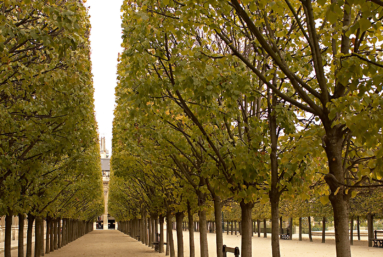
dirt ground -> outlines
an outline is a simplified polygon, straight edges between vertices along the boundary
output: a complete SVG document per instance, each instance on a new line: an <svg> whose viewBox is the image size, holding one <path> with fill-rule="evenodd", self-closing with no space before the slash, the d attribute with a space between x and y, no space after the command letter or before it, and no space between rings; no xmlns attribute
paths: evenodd
<svg viewBox="0 0 383 257"><path fill-rule="evenodd" d="M313 237L313 242L310 242L307 236L303 236L303 241L299 241L297 235L293 235L293 240L280 240L281 250L281 257L298 257L302 256L307 257L335 257L336 255L334 238L328 237L323 245L321 241L321 237ZM352 257L372 257L383 256L383 248L378 248L368 247L367 241L358 241L354 239L354 245L351 247ZM271 257L271 236L269 233L267 238L263 238L263 233L260 238L257 236L253 236L252 244L253 256L256 257ZM223 243L229 247L241 247L241 237L238 235L229 235L223 234ZM209 257L216 257L215 234L208 233L208 237ZM183 233L184 237L184 241L185 257L189 257L189 235L187 231ZM197 231L195 235L196 257L200 257L199 250L199 234ZM176 235L174 231L174 239L176 245ZM235 257L232 254L228 254L228 257Z"/></svg>
<svg viewBox="0 0 383 257"><path fill-rule="evenodd" d="M58 250L44 255L51 257L126 257L163 257L166 255L158 253L134 239L116 230L96 230L72 242ZM17 249L12 252L12 257L17 257Z"/></svg>
<svg viewBox="0 0 383 257"><path fill-rule="evenodd" d="M85 256L98 257L165 257L165 254L160 254L154 251L154 249L150 248L122 233L114 230L96 230L67 245L60 249L45 255L51 257L81 257ZM298 241L296 238L292 240L281 240L281 255L284 257L293 257L302 256L309 257L313 256L318 257L335 257L335 242L333 238L328 238L325 244L321 244L321 237L314 237L314 241L310 243L307 237L302 241ZM383 248L371 248L367 247L367 241L355 241L351 249L353 257L372 257L383 256ZM254 236L252 241L253 255L254 257L258 256L265 257L271 256L271 242L269 233L268 238ZM224 243L229 247L240 247L241 240L240 236L223 234ZM209 257L216 257L215 246L215 234L208 233L209 249ZM189 257L189 236L187 231L183 232L184 240L185 257ZM194 233L196 249L196 257L199 257L199 232ZM17 257L17 249L12 252L12 257ZM177 244L176 235L174 230L174 235L175 245ZM234 257L229 254L228 257Z"/></svg>

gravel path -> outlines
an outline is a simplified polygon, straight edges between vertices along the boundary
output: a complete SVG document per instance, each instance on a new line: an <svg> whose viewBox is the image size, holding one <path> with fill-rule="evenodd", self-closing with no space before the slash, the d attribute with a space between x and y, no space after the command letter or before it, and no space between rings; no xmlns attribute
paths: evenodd
<svg viewBox="0 0 383 257"><path fill-rule="evenodd" d="M280 240L281 252L281 257L336 257L335 242L334 237L326 237L326 243L321 243L321 237L313 237L313 242L309 241L308 236L303 236L303 241L299 241L297 235L293 235L293 240ZM268 234L268 238L263 238L263 233L260 238L257 235L252 237L252 257L271 257L271 234ZM383 248L378 248L368 247L367 241L358 241L354 239L354 244L351 248L352 257L374 257L383 256ZM238 235L229 235L223 234L223 243L230 247L237 247L241 248L241 237ZM211 233L208 233L208 237L209 257L216 257L215 247L215 234ZM188 232L184 232L183 236L185 253L184 256L189 257L189 237ZM194 234L196 250L196 257L200 257L199 250L199 233L197 232ZM176 246L176 235L174 231L174 240ZM228 257L234 257L234 254L228 254Z"/></svg>
<svg viewBox="0 0 383 257"><path fill-rule="evenodd" d="M48 257L83 257L85 256L98 257L166 257L163 253L158 253L134 239L118 231L112 230L96 230L57 250L45 256ZM281 257L296 257L301 256L312 257L335 257L335 242L333 238L326 239L326 243L322 245L320 237L314 237L314 242L309 242L308 238L304 238L303 242L296 239L292 240L281 240ZM367 247L367 241L354 241L355 246L351 246L352 257L370 257L383 256L383 248L371 248ZM253 253L253 257L271 257L271 249L270 234L267 238L254 236L252 241ZM240 246L241 240L240 236L230 235L223 234L224 243L229 247ZM215 248L215 234L208 233L209 251L209 257L216 257ZM183 235L185 252L184 256L189 257L188 232L184 232ZM196 257L199 257L199 233L194 233L196 250ZM12 252L12 257L17 257L17 249ZM177 244L175 230L174 234L175 248ZM227 257L234 257L231 253Z"/></svg>
<svg viewBox="0 0 383 257"><path fill-rule="evenodd" d="M116 230L95 230L72 242L60 249L45 255L47 257L89 257L87 256L96 257L165 257L165 255L158 253L134 239ZM12 257L17 257L17 249L12 252Z"/></svg>

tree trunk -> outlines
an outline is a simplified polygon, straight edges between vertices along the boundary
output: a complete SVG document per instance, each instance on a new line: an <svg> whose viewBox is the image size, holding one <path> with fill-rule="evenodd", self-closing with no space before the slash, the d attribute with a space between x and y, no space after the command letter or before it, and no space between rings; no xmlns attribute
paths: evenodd
<svg viewBox="0 0 383 257"><path fill-rule="evenodd" d="M234 221L230 221L231 227L231 235L233 235L234 230L233 226L234 226L233 222L234 224Z"/></svg>
<svg viewBox="0 0 383 257"><path fill-rule="evenodd" d="M206 211L204 210L200 210L198 213L199 217L199 221L200 239L200 257L208 257L208 249L207 232L206 213Z"/></svg>
<svg viewBox="0 0 383 257"><path fill-rule="evenodd" d="M190 257L195 257L195 250L194 233L194 228L193 223L194 225L193 217L193 213L191 212L191 208L189 202L187 202L188 213L188 217L189 235L189 239Z"/></svg>
<svg viewBox="0 0 383 257"><path fill-rule="evenodd" d="M309 234L309 239L311 243L313 241L312 238L311 223L311 218L312 217L308 216L308 220Z"/></svg>
<svg viewBox="0 0 383 257"><path fill-rule="evenodd" d="M40 256L40 251L41 247L40 245L40 241L41 235L40 237L41 231L41 222L42 218L40 217L36 217L35 228L35 255L33 256L37 257Z"/></svg>
<svg viewBox="0 0 383 257"><path fill-rule="evenodd" d="M54 235L54 239L53 237L54 243L54 248L51 250L57 250L58 248L58 220L57 218L53 220L54 230L53 229Z"/></svg>
<svg viewBox="0 0 383 257"><path fill-rule="evenodd" d="M258 218L257 220L257 229L258 237L260 237L261 236L260 227L261 222Z"/></svg>
<svg viewBox="0 0 383 257"><path fill-rule="evenodd" d="M176 223L177 241L177 257L183 257L184 255L184 251L183 234L183 226L182 228L184 215L182 212L177 212L176 215Z"/></svg>
<svg viewBox="0 0 383 257"><path fill-rule="evenodd" d="M373 225L373 216L372 214L368 214L367 216L368 226L368 246L371 247L372 247L372 239L374 238Z"/></svg>
<svg viewBox="0 0 383 257"><path fill-rule="evenodd" d="M252 257L252 219L251 215L252 213L253 203L252 202L246 203L242 200L240 203L242 215L241 222L241 252L242 250L241 256L244 257Z"/></svg>
<svg viewBox="0 0 383 257"><path fill-rule="evenodd" d="M302 217L299 217L299 241L302 241Z"/></svg>
<svg viewBox="0 0 383 257"><path fill-rule="evenodd" d="M322 119L326 132L326 134L323 138L323 147L326 153L328 161L329 173L324 177L331 191L329 198L333 208L336 244L336 253L337 257L351 257L349 234L349 214L348 210L349 204L350 194L345 194L345 189L339 186L339 184L346 184L345 179L345 172L343 169L343 159L342 152L344 140L344 133L341 125L333 125L331 121L327 121L326 119Z"/></svg>
<svg viewBox="0 0 383 257"><path fill-rule="evenodd" d="M41 218L41 222L40 225L41 229L40 238L40 256L44 256L45 252L44 251L44 220L45 219Z"/></svg>
<svg viewBox="0 0 383 257"><path fill-rule="evenodd" d="M236 236L237 234L237 221L234 221L235 233Z"/></svg>
<svg viewBox="0 0 383 257"><path fill-rule="evenodd" d="M264 238L267 238L267 234L266 225L266 219L264 219Z"/></svg>
<svg viewBox="0 0 383 257"><path fill-rule="evenodd" d="M26 257L32 257L32 243L33 227L34 219L35 219L33 215L28 213L28 217L27 240L27 248Z"/></svg>
<svg viewBox="0 0 383 257"><path fill-rule="evenodd" d="M279 223L280 229L280 239L282 239L283 231L283 218L281 215Z"/></svg>
<svg viewBox="0 0 383 257"><path fill-rule="evenodd" d="M62 242L61 235L61 227L62 229L61 224L61 218L59 218L58 221L58 249L62 248L61 247ZM93 225L94 224L90 223L91 226L93 226ZM91 231L93 227L90 229Z"/></svg>
<svg viewBox="0 0 383 257"><path fill-rule="evenodd" d="M12 211L9 211L5 218L5 231L4 250L4 257L11 257L11 253L12 227L12 223L13 215Z"/></svg>
<svg viewBox="0 0 383 257"><path fill-rule="evenodd" d="M350 222L351 223L350 226L350 244L353 245L353 231L354 223L353 225L354 221L354 216L352 216Z"/></svg>
<svg viewBox="0 0 383 257"><path fill-rule="evenodd" d="M230 222L228 221L226 221L227 227L226 225L227 231L226 230L227 234L228 236L229 234L229 228Z"/></svg>
<svg viewBox="0 0 383 257"><path fill-rule="evenodd" d="M54 220L53 218L49 218L49 233L48 230L48 224L47 227L47 234L46 232L47 237L51 238L50 239L49 242L50 240L50 251L53 252L54 250Z"/></svg>
<svg viewBox="0 0 383 257"><path fill-rule="evenodd" d="M160 233L159 249L159 253L163 253L164 251L164 217L162 215L159 217Z"/></svg>
<svg viewBox="0 0 383 257"><path fill-rule="evenodd" d="M170 256L171 257L175 257L175 253L173 237L172 228L172 220L171 222L172 216L170 212L167 212L167 230L168 238L167 245L169 246Z"/></svg>
<svg viewBox="0 0 383 257"><path fill-rule="evenodd" d="M336 249L337 257L351 257L349 235L348 200L345 202L343 192L340 192L336 195L330 195L330 200L332 204L333 208L334 216L335 233L336 243Z"/></svg>
<svg viewBox="0 0 383 257"><path fill-rule="evenodd" d="M325 233L326 223L326 219L327 218L323 217L322 222L322 243L325 243Z"/></svg>
<svg viewBox="0 0 383 257"><path fill-rule="evenodd" d="M50 218L47 217L46 220L46 240L45 238L46 246L46 253L49 253L51 248L50 245L52 242L52 237L50 236L51 226L51 222L52 222Z"/></svg>
<svg viewBox="0 0 383 257"><path fill-rule="evenodd" d="M154 227L155 225L155 230L154 241L157 242L158 242L159 238L158 240L158 216L155 217L155 222Z"/></svg>
<svg viewBox="0 0 383 257"><path fill-rule="evenodd" d="M153 225L152 227L153 221L152 223L152 219L150 216L148 224L149 226L149 247L152 247L153 245L152 238L153 240Z"/></svg>
<svg viewBox="0 0 383 257"><path fill-rule="evenodd" d="M289 235L290 239L288 240L292 240L293 236L293 218L290 218L289 225Z"/></svg>
<svg viewBox="0 0 383 257"><path fill-rule="evenodd" d="M360 220L358 215L357 217L357 227L358 241L360 241Z"/></svg>
<svg viewBox="0 0 383 257"><path fill-rule="evenodd" d="M168 256L170 251L169 250L170 247L168 246L170 245L169 242L169 227L170 229L169 225L170 225L167 220L167 227L166 240L166 244L167 242L166 247L166 251L165 255Z"/></svg>
<svg viewBox="0 0 383 257"><path fill-rule="evenodd" d="M18 214L19 222L19 226L18 243L18 257L24 257L24 217L25 219L24 214L20 213Z"/></svg>
<svg viewBox="0 0 383 257"><path fill-rule="evenodd" d="M272 226L271 231L271 236L272 256L275 257L280 257L280 252L279 231L280 228L279 223L280 218L279 213L279 194L276 189L274 192L270 192L271 212L272 217L271 226ZM265 237L267 237L266 228L266 220L264 220L265 232Z"/></svg>
<svg viewBox="0 0 383 257"><path fill-rule="evenodd" d="M216 249L217 257L223 257L223 250L222 252L223 246L223 240L222 221L222 205L220 197L216 195L214 195L214 209L216 229Z"/></svg>

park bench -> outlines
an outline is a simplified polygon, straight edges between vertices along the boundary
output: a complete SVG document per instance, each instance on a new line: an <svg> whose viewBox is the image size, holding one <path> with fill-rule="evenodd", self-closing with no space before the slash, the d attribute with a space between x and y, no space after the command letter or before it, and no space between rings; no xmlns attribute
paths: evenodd
<svg viewBox="0 0 383 257"><path fill-rule="evenodd" d="M234 253L234 255L235 257L239 257L240 253L240 251L238 247L233 248L227 247L225 246L227 245L223 245L223 257L227 257L227 253L229 252L230 253Z"/></svg>
<svg viewBox="0 0 383 257"><path fill-rule="evenodd" d="M374 245L372 246L374 247L378 247L383 248L383 239L378 239L377 236L378 233L382 233L383 235L383 230L375 230L374 233L375 237L372 239L371 239Z"/></svg>
<svg viewBox="0 0 383 257"><path fill-rule="evenodd" d="M281 234L281 239L287 240L291 239L290 238L289 234Z"/></svg>
<svg viewBox="0 0 383 257"><path fill-rule="evenodd" d="M159 251L160 237L160 233L157 233L157 241L155 242L153 242L154 248L155 246L155 251ZM168 243L164 242L164 246L165 245Z"/></svg>
<svg viewBox="0 0 383 257"><path fill-rule="evenodd" d="M286 229L286 233L284 235L283 230L285 229L282 229L281 238L282 239L286 240L290 240L291 239L289 233L289 229Z"/></svg>

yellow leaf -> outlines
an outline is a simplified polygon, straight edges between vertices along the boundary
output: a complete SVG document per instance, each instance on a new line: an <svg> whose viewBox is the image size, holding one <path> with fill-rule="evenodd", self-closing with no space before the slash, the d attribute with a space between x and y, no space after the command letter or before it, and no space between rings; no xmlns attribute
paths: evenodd
<svg viewBox="0 0 383 257"><path fill-rule="evenodd" d="M323 196L320 198L320 202L324 205L325 205L329 202L329 198L327 196Z"/></svg>
<svg viewBox="0 0 383 257"><path fill-rule="evenodd" d="M340 187L338 187L334 194L335 195L337 195L340 189Z"/></svg>

